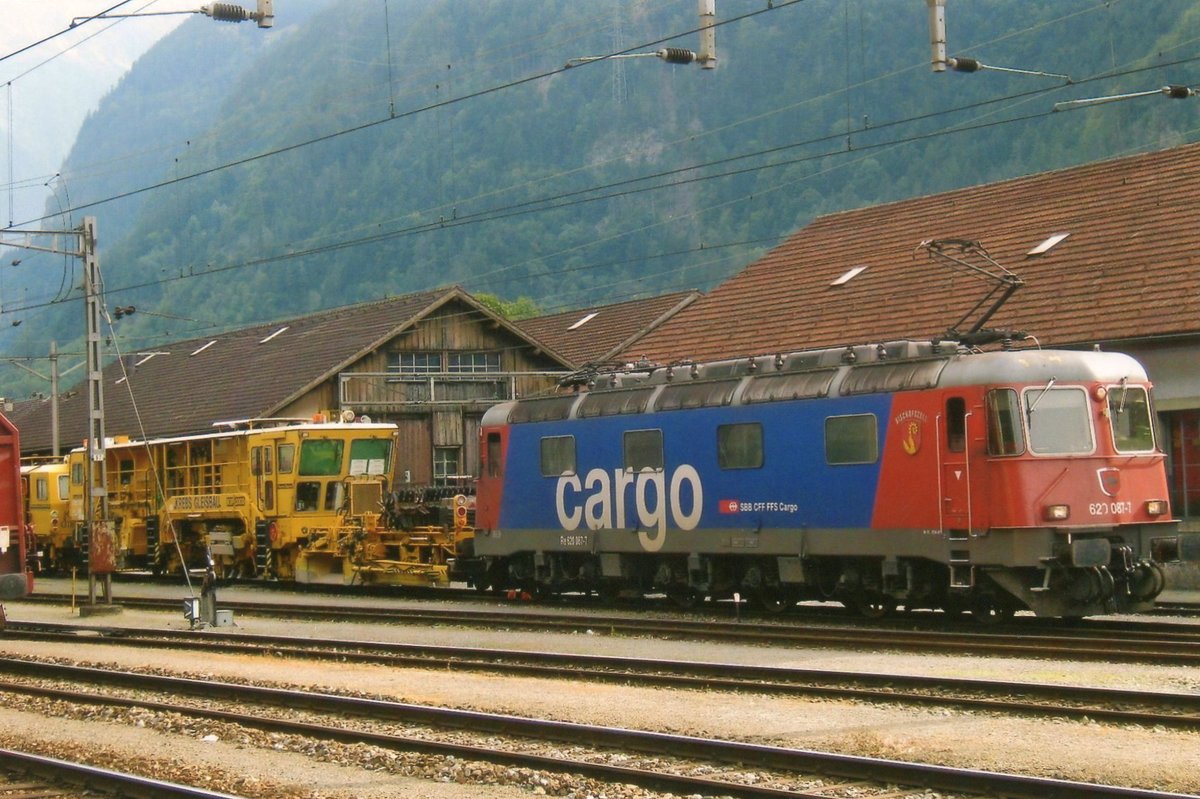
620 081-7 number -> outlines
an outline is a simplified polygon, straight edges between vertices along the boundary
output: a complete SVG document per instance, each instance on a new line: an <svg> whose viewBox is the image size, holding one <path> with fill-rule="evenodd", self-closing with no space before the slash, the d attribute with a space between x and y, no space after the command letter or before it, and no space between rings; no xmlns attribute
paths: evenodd
<svg viewBox="0 0 1200 799"><path fill-rule="evenodd" d="M1090 515L1095 516L1102 516L1125 513L1131 513L1133 510L1133 503L1128 501L1120 502L1104 502L1090 503L1088 507Z"/></svg>

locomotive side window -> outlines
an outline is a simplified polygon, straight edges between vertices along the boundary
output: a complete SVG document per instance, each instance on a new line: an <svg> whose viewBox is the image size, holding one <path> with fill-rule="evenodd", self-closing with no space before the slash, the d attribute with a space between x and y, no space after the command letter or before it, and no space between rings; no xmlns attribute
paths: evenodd
<svg viewBox="0 0 1200 799"><path fill-rule="evenodd" d="M58 499L66 499L69 495L69 477L66 475L60 475L58 478Z"/></svg>
<svg viewBox="0 0 1200 799"><path fill-rule="evenodd" d="M625 432L623 438L624 466L625 471L639 472L645 469L662 470L664 464L662 430L638 430Z"/></svg>
<svg viewBox="0 0 1200 799"><path fill-rule="evenodd" d="M1116 449L1120 452L1141 452L1154 450L1155 445L1149 399L1144 388L1120 385L1109 387L1108 400L1109 417Z"/></svg>
<svg viewBox="0 0 1200 799"><path fill-rule="evenodd" d="M1037 454L1077 454L1091 452L1094 448L1087 396L1081 388L1053 388L1048 386L1043 388L1030 388L1025 391L1026 414L1029 427L1030 449Z"/></svg>
<svg viewBox="0 0 1200 799"><path fill-rule="evenodd" d="M46 477L38 477L35 483L36 487L36 500L45 501L49 499L48 481Z"/></svg>
<svg viewBox="0 0 1200 799"><path fill-rule="evenodd" d="M574 436L553 436L540 439L540 452L541 474L547 477L557 477L563 475L574 475L576 470L576 459L575 440Z"/></svg>
<svg viewBox="0 0 1200 799"><path fill-rule="evenodd" d="M851 416L829 417L825 420L825 441L826 459L829 464L863 464L876 462L878 457L877 430L876 417L872 414L864 414Z"/></svg>
<svg viewBox="0 0 1200 799"><path fill-rule="evenodd" d="M951 397L946 402L947 449L952 452L961 452L965 450L966 434L966 404L964 399L960 397Z"/></svg>
<svg viewBox="0 0 1200 799"><path fill-rule="evenodd" d="M992 455L1012 455L1021 454L1025 450L1018 398L1014 389L995 389L987 393L987 431L988 453Z"/></svg>
<svg viewBox="0 0 1200 799"><path fill-rule="evenodd" d="M761 468L763 464L763 442L762 425L758 423L720 425L717 429L717 449L719 466L723 469L738 469Z"/></svg>

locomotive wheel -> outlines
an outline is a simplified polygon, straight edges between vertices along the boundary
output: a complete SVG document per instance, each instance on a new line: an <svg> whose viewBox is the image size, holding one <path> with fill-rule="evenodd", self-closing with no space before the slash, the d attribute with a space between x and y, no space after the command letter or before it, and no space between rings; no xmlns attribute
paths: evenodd
<svg viewBox="0 0 1200 799"><path fill-rule="evenodd" d="M764 587L757 590L756 597L757 603L764 612L770 615L777 615L785 613L795 605L795 601L786 590L776 587Z"/></svg>
<svg viewBox="0 0 1200 799"><path fill-rule="evenodd" d="M601 603L606 606L614 606L619 600L621 592L621 586L619 582L615 580L601 580L596 588L596 593Z"/></svg>
<svg viewBox="0 0 1200 799"><path fill-rule="evenodd" d="M894 598L878 592L869 592L859 597L854 604L854 608L862 617L870 619L880 619L886 617L894 611L897 604Z"/></svg>
<svg viewBox="0 0 1200 799"><path fill-rule="evenodd" d="M669 591L668 595L672 602L679 608L685 610L691 610L697 607L701 602L703 598L700 593L691 587L675 588Z"/></svg>
<svg viewBox="0 0 1200 799"><path fill-rule="evenodd" d="M988 594L980 594L972 599L970 611L973 619L977 622L984 625L992 625L1009 621L1014 614L1014 608L998 601L994 595Z"/></svg>

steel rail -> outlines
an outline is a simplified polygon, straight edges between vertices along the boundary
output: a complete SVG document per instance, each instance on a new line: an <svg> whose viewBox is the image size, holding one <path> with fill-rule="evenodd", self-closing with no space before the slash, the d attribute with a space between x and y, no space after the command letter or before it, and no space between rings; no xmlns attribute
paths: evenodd
<svg viewBox="0 0 1200 799"><path fill-rule="evenodd" d="M172 799L176 797L196 799L241 799L238 796L139 776L74 762L8 749L0 749L0 766L3 770L35 775L38 779L57 784L67 783L76 786L100 790L135 799ZM51 795L45 791L27 795L46 796ZM4 787L0 785L0 794Z"/></svg>
<svg viewBox="0 0 1200 799"><path fill-rule="evenodd" d="M46 679L65 679L239 702L308 709L342 718L351 716L575 744L584 741L594 747L643 752L655 755L838 777L1013 799L1183 799L1184 795L1161 791L1018 775L671 734L341 696L320 693L24 661L0 660L0 670ZM828 797L826 790L811 794L659 772L647 772L604 764L470 746L232 712L94 694L80 695L60 690L5 682L0 689L65 699L180 713L261 729L481 760L558 772L578 773L663 790L699 791L739 797Z"/></svg>
<svg viewBox="0 0 1200 799"><path fill-rule="evenodd" d="M21 638L67 643L213 651L365 663L417 668L498 673L505 675L637 684L667 687L798 696L819 696L862 701L962 709L1200 730L1200 694L1193 694L1057 684L791 668L712 662L649 660L623 657L463 647L206 632L200 638L193 632L104 627L103 635L79 636L76 631L97 632L95 628L44 622L12 622L0 640ZM1169 707L1170 713L1123 709L1116 705ZM1042 702L1002 697L1037 697ZM986 698L963 694L986 694Z"/></svg>
<svg viewBox="0 0 1200 799"><path fill-rule="evenodd" d="M1163 631L1147 635L1122 633L1122 638L1104 637L1083 632L1078 635L994 632L928 631L894 628L857 628L841 626L802 627L784 624L758 624L686 620L669 620L588 614L575 616L533 611L483 611L393 607L332 606L294 605L272 602L221 601L219 607L244 614L395 624L449 624L532 629L543 631L577 631L585 629L607 634L648 635L761 644L812 645L917 651L964 652L1012 656L1054 656L1120 662L1143 662L1200 665L1200 630ZM180 602L153 598L130 597L119 600L123 606L157 610L179 610ZM61 596L42 598L37 595L21 601L70 600Z"/></svg>

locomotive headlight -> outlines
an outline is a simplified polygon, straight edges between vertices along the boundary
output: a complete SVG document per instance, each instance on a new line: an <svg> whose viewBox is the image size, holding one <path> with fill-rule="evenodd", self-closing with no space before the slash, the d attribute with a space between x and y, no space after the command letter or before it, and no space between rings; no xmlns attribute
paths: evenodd
<svg viewBox="0 0 1200 799"><path fill-rule="evenodd" d="M1105 400L1107 396L1107 389L1103 386L1096 386L1093 391L1093 397L1097 402L1101 402Z"/></svg>
<svg viewBox="0 0 1200 799"><path fill-rule="evenodd" d="M1044 518L1048 521L1063 521L1068 519L1070 515L1070 507L1066 504L1053 504L1044 507Z"/></svg>
<svg viewBox="0 0 1200 799"><path fill-rule="evenodd" d="M1153 516L1160 516L1166 514L1168 510L1168 502L1165 500L1148 500L1145 504L1147 514Z"/></svg>

